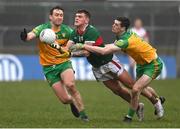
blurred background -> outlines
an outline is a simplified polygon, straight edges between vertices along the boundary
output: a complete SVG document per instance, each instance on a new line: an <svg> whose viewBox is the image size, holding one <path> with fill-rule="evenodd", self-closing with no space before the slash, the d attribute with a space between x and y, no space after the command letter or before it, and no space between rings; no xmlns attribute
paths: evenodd
<svg viewBox="0 0 180 129"><path fill-rule="evenodd" d="M76 10L81 9L87 9L92 15L91 24L97 27L100 31L103 37L105 42L109 43L114 41L114 36L111 32L111 26L115 17L120 16L125 16L129 17L133 26L133 22L137 17L142 19L144 27L147 31L150 43L157 49L159 55L165 58L167 64L166 68L170 71L166 71L166 76L174 74L168 78L175 78L180 76L180 9L180 1L139 1L103 0L0 0L0 66L0 80L3 81L14 80L18 80L17 78L21 72L23 77L27 74L32 74L26 76L35 76L36 73L31 70L42 69L38 66L32 66L32 62L38 65L38 50L35 40L28 43L24 43L20 40L19 35L23 28L26 28L30 31L36 26L43 23L49 21L48 17L50 8L57 5L62 6L65 10L65 16L64 23L73 27L74 18L74 14ZM18 68L18 63L14 64L14 57L9 56L16 56L19 60L22 67ZM88 80L87 78L91 78L92 74L90 72L89 77L81 79L83 80ZM77 65L77 59L73 59L75 60L74 65ZM30 70L28 69L31 67L37 67ZM83 64L82 61L79 61L80 64ZM38 79L33 77L29 79ZM22 76L19 80L23 80ZM80 75L76 75L77 77L82 76ZM40 75L42 79L43 75ZM87 68L85 68L86 73Z"/></svg>

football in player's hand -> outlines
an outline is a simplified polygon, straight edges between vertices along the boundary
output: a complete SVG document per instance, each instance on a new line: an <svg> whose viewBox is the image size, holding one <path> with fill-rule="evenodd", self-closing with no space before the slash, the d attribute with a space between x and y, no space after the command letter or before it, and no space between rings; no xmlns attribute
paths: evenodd
<svg viewBox="0 0 180 129"><path fill-rule="evenodd" d="M44 43L50 44L54 43L56 39L56 35L54 31L51 29L46 29L42 30L39 37L41 42L46 42Z"/></svg>

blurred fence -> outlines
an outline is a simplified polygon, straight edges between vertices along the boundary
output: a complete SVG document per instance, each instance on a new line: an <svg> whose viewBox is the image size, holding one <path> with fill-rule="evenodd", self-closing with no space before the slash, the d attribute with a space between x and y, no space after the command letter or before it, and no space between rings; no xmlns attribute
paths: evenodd
<svg viewBox="0 0 180 129"><path fill-rule="evenodd" d="M40 24L48 21L48 17L49 9L54 6L58 5L62 6L65 10L65 18L64 23L73 26L73 22L74 12L79 9L83 9L84 8L90 11L92 15L92 19L91 23L97 27L103 35L105 42L112 42L114 39L113 35L111 32L111 26L114 18L118 16L127 16L133 21L136 17L140 17L143 21L145 26L149 33L151 43L157 48L160 55L171 55L176 57L177 63L178 74L180 75L180 15L180 2L176 1L149 1L145 2L141 1L129 1L107 0L50 0L0 0L0 53L23 54L37 54L38 50L36 46L35 40L28 43L24 43L20 40L19 35L20 31L26 28L30 31L34 27Z"/></svg>

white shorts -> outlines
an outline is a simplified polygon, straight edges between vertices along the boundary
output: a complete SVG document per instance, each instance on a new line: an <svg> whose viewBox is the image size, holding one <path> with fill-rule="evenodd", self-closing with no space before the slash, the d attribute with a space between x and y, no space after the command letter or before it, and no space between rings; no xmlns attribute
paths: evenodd
<svg viewBox="0 0 180 129"><path fill-rule="evenodd" d="M111 59L113 60L107 63L108 64L102 65L102 66L98 68L94 68L93 66L92 70L94 75L97 81L105 81L113 79L116 77L117 77L122 74L122 73L124 70L123 66L121 65L119 60L115 59Z"/></svg>

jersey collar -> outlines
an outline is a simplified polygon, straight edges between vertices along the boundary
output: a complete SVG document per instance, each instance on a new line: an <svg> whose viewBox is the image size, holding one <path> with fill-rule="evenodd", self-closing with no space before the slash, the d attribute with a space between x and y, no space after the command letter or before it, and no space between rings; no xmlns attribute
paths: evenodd
<svg viewBox="0 0 180 129"><path fill-rule="evenodd" d="M89 25L88 23L83 29L84 30L81 30L77 29L77 33L81 35L85 33L86 30Z"/></svg>
<svg viewBox="0 0 180 129"><path fill-rule="evenodd" d="M132 32L132 31L128 29L128 30L124 32L120 35L116 35L116 39L123 39L127 37L129 37L129 36Z"/></svg>

